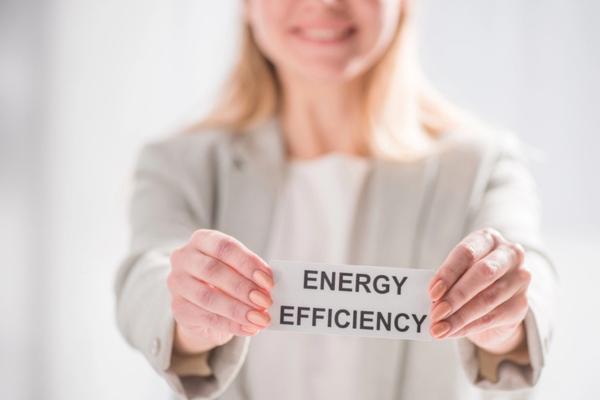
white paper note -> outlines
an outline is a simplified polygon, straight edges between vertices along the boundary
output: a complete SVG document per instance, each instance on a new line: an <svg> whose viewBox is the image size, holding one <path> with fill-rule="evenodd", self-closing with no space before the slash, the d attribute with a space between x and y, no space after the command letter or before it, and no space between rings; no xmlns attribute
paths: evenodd
<svg viewBox="0 0 600 400"><path fill-rule="evenodd" d="M275 285L270 291L274 304L269 310L272 320L268 330L282 331L404 339L431 340L429 329L431 324L429 315L432 303L428 296L428 287L435 271L429 270L353 265L333 264L271 260L270 265L273 271Z"/></svg>

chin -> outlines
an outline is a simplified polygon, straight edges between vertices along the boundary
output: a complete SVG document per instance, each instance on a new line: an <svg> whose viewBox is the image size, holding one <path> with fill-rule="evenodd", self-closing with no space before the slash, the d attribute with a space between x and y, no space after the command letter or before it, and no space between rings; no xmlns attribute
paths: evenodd
<svg viewBox="0 0 600 400"><path fill-rule="evenodd" d="M295 72L305 81L326 84L339 84L348 82L356 78L360 73L356 71L352 71L351 64L345 60L344 62L310 63L300 63L296 64Z"/></svg>

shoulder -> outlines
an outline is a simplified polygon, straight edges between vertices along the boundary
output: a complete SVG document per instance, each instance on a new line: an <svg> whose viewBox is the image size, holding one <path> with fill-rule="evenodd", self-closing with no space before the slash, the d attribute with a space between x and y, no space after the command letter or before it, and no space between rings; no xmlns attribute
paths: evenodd
<svg viewBox="0 0 600 400"><path fill-rule="evenodd" d="M501 160L507 158L525 160L526 156L526 152L525 145L521 138L513 131L502 127L498 127L478 122L462 126L446 133L440 141L445 149L442 156L448 159L460 160L459 165L479 170L491 168Z"/></svg>
<svg viewBox="0 0 600 400"><path fill-rule="evenodd" d="M187 169L200 170L207 168L213 168L230 163L237 164L245 159L256 162L264 162L266 158L276 158L282 144L281 139L278 133L277 119L271 118L255 126L240 131L224 127L208 128L197 129L183 133L174 134L148 143L141 149L142 158L148 158L161 159L165 162L175 163Z"/></svg>
<svg viewBox="0 0 600 400"><path fill-rule="evenodd" d="M141 147L138 154L138 168L149 168L162 171L172 177L176 175L195 180L207 178L216 176L227 165L235 161L237 151L242 143L251 142L255 132L237 132L230 129L217 127L218 128L204 128L186 132L173 134L148 142Z"/></svg>
<svg viewBox="0 0 600 400"><path fill-rule="evenodd" d="M227 148L226 143L231 140L231 132L221 129L207 129L183 134L173 134L146 142L138 151L132 178L141 186L150 183L157 184L174 192L184 193L188 196L197 196L199 192L204 196L210 196L219 176L222 149Z"/></svg>
<svg viewBox="0 0 600 400"><path fill-rule="evenodd" d="M437 184L442 192L451 195L455 195L466 204L478 204L484 194L491 188L503 183L526 178L529 174L527 163L528 159L523 142L514 131L488 125L477 124L466 126L447 133L442 140L443 148L436 162L437 168Z"/></svg>
<svg viewBox="0 0 600 400"><path fill-rule="evenodd" d="M202 129L184 133L177 133L164 137L150 141L143 145L140 151L140 157L148 159L161 159L164 161L176 162L184 164L207 158L213 157L220 151L232 140L233 132L225 129L215 128L209 129Z"/></svg>

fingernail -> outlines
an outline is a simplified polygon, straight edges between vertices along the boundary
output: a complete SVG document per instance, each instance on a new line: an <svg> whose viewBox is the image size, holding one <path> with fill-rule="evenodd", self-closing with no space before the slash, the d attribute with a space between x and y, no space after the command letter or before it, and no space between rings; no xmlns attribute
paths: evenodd
<svg viewBox="0 0 600 400"><path fill-rule="evenodd" d="M449 331L451 327L449 323L445 321L443 321L432 326L431 331L432 336L437 337L441 336L448 332Z"/></svg>
<svg viewBox="0 0 600 400"><path fill-rule="evenodd" d="M432 310L431 317L432 321L438 321L443 319L452 311L452 307L449 302L445 301L444 301L440 303Z"/></svg>
<svg viewBox="0 0 600 400"><path fill-rule="evenodd" d="M255 328L242 325L241 328L244 331L251 334L254 334L258 332L259 331Z"/></svg>
<svg viewBox="0 0 600 400"><path fill-rule="evenodd" d="M439 280L432 288L430 292L430 296L431 300L435 301L442 297L446 291L447 287L446 286L442 280Z"/></svg>
<svg viewBox="0 0 600 400"><path fill-rule="evenodd" d="M247 315L247 319L251 322L257 325L263 326L267 326L270 322L271 318L267 315L256 311L249 311Z"/></svg>
<svg viewBox="0 0 600 400"><path fill-rule="evenodd" d="M255 282L262 287L267 290L271 289L274 285L274 282L272 278L262 270L256 270L253 274L252 276Z"/></svg>
<svg viewBox="0 0 600 400"><path fill-rule="evenodd" d="M259 290L252 290L249 295L249 299L255 304L260 307L266 309L270 307L273 303L272 299L263 292Z"/></svg>

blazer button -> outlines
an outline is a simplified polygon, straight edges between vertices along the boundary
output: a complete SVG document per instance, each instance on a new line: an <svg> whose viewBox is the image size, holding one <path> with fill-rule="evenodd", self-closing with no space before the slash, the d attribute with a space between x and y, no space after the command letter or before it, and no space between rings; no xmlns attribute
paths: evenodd
<svg viewBox="0 0 600 400"><path fill-rule="evenodd" d="M244 161L242 159L235 157L237 158L233 158L233 163L236 168L240 170L243 169L244 165Z"/></svg>
<svg viewBox="0 0 600 400"><path fill-rule="evenodd" d="M160 349L160 341L158 338L154 338L152 342L150 347L150 351L153 356L156 356L158 353Z"/></svg>

